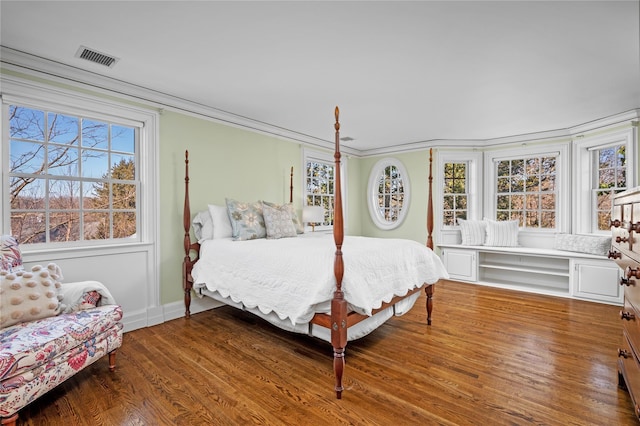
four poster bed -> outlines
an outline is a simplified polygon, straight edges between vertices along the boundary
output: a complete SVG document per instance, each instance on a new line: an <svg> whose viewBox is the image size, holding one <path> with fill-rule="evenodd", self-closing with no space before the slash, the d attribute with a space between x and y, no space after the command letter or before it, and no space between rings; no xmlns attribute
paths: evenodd
<svg viewBox="0 0 640 426"><path fill-rule="evenodd" d="M318 337L332 344L334 355L335 388L337 399L342 397L345 348L348 341L364 336L395 315L401 315L410 310L424 287L426 295L427 324L431 324L433 285L440 279L448 277L442 262L433 252L432 156L430 151L427 227L428 232L427 247L414 241L345 236L341 189L339 130L339 109L335 108L335 180L333 237L319 233L298 234L291 238L269 237L256 239L254 234L241 243L235 238L217 238L191 241L192 219L189 198L189 167L188 150L185 155L185 173L183 286L186 318L190 316L191 290L200 297L208 296L222 302L253 313L281 328ZM293 168L291 170L290 203L282 207L263 202L265 224L275 211L292 210L293 186ZM240 211L228 210L229 220L234 224L233 233L236 238L235 220L252 209L248 202L231 206L227 199L227 208L238 207ZM208 206L212 216L224 216L224 209ZM347 248L346 267L342 252L343 242Z"/></svg>

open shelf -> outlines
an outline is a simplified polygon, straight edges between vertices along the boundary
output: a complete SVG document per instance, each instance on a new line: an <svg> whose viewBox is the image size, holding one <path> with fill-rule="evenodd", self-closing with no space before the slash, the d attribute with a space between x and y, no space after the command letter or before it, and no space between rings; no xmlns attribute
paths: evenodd
<svg viewBox="0 0 640 426"><path fill-rule="evenodd" d="M566 258L560 258L548 256L525 255L521 253L495 252L481 252L479 254L479 280L499 284L514 284L518 286L541 288L568 293L570 288L570 260Z"/></svg>

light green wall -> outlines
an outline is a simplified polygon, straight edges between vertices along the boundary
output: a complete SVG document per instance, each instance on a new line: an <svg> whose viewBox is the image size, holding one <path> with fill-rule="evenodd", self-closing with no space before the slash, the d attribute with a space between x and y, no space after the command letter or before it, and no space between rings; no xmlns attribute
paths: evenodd
<svg viewBox="0 0 640 426"><path fill-rule="evenodd" d="M357 201L362 207L362 235L371 237L400 238L412 239L421 243L426 243L427 236L426 219L428 193L429 149L407 153L372 157L360 159L360 172L361 188L360 195ZM368 211L366 194L370 173L375 164L380 160L388 157L394 158L401 161L405 167L409 176L410 192L410 200L409 209L402 224L393 230L382 230L376 227L370 216ZM434 216L438 217L437 211Z"/></svg>
<svg viewBox="0 0 640 426"><path fill-rule="evenodd" d="M191 214L207 209L207 204L224 204L226 196L244 201L265 200L276 202L288 202L290 167L294 166L294 205L299 213L302 205L302 146L296 143L177 113L165 112L160 116L160 257L161 299L162 304L182 300L182 260L184 256L183 246L184 160L185 149L189 149L189 186ZM345 199L348 203L350 216L345 223L349 234L360 234L360 209L356 198L360 191L359 160L346 158L348 187Z"/></svg>

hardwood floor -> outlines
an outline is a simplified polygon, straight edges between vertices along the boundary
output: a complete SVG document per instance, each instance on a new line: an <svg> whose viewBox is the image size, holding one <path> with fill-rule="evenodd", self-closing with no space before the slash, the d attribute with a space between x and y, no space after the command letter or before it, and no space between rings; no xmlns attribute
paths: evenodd
<svg viewBox="0 0 640 426"><path fill-rule="evenodd" d="M509 291L454 282L443 282L436 286L432 327L425 324L424 293L412 311L402 317L394 318L373 333L348 345L343 400L335 400L333 389L332 354L330 344L308 337L284 332L244 312L225 307L124 334L124 344L118 353L116 371L110 374L104 358L22 410L19 424L128 425L275 424L316 425L352 424L395 425L637 425L628 394L617 386L616 356L621 336L620 307Z"/></svg>

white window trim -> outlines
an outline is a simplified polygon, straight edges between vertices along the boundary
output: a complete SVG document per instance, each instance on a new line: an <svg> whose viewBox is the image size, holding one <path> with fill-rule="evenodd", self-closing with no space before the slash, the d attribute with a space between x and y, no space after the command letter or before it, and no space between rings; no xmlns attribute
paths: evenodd
<svg viewBox="0 0 640 426"><path fill-rule="evenodd" d="M560 232L571 232L570 222L571 214L571 206L569 194L571 193L570 170L570 161L569 156L570 146L569 142L560 144L545 144L528 146L524 144L519 147L485 152L485 175L484 179L485 193L485 201L484 217L492 219L496 217L496 189L497 167L498 161L506 159L522 158L553 153L558 153L556 167L556 195L557 200L556 229L541 229L521 228L521 233L528 233L540 235L545 234L554 234Z"/></svg>
<svg viewBox="0 0 640 426"><path fill-rule="evenodd" d="M443 211L444 165L447 163L467 163L468 167L467 174L468 178L467 185L467 219L474 220L481 220L483 208L483 189L481 184L483 173L483 154L479 151L452 151L438 150L436 153L436 172L434 177L433 198L434 210L435 214L434 221L434 235L440 235L441 243L449 243L454 244L460 242L459 231L459 226L443 226L441 216L437 213Z"/></svg>
<svg viewBox="0 0 640 426"><path fill-rule="evenodd" d="M303 209L306 205L306 162L309 160L315 160L332 164L335 164L335 159L333 153L319 151L306 148L302 148L302 165L301 170L305 171L302 173L301 180L303 190L302 195L303 199L302 203ZM344 227L346 231L348 214L347 209L347 193L346 188L348 187L347 182L347 156L343 153L341 153L341 171L341 191L343 210ZM333 225L329 225L327 226L315 226L315 231L333 231ZM304 224L305 228L305 232L311 231L311 227Z"/></svg>
<svg viewBox="0 0 640 426"><path fill-rule="evenodd" d="M0 81L2 85L2 104L3 116L0 126L2 141L9 139L9 125L6 110L11 103L42 109L54 110L61 113L78 114L117 123L141 127L139 139L139 175L141 186L138 202L140 203L139 220L138 229L139 235L138 244L149 244L158 240L158 201L157 190L158 178L157 165L159 113L121 103L17 78L3 75ZM0 162L3 166L2 176L0 214L2 218L1 228L3 233L10 228L10 210L8 192L8 165L9 145L3 142L0 157ZM73 250L77 246L70 242L59 248L38 247L33 250L39 252L64 251ZM97 250L101 246L108 247L131 244L122 239L104 244L96 244ZM27 254L30 250L28 246L23 246L22 251Z"/></svg>
<svg viewBox="0 0 640 426"><path fill-rule="evenodd" d="M574 152L574 191L572 199L576 214L574 219L575 227L574 232L581 234L597 234L608 235L610 231L594 231L594 218L592 212L591 200L594 165L592 159L593 151L619 144L626 144L627 188L633 188L637 181L636 158L636 144L638 131L636 127L630 127L593 137L577 138L573 140Z"/></svg>
<svg viewBox="0 0 640 426"><path fill-rule="evenodd" d="M371 168L367 190L368 208L371 219L378 228L382 230L391 230L400 226L403 222L409 209L411 193L410 186L410 181L408 173L404 165L398 158L388 157L380 160ZM403 202L398 215L398 219L394 222L386 221L381 215L379 211L378 200L378 179L381 173L389 166L397 167L403 184Z"/></svg>

